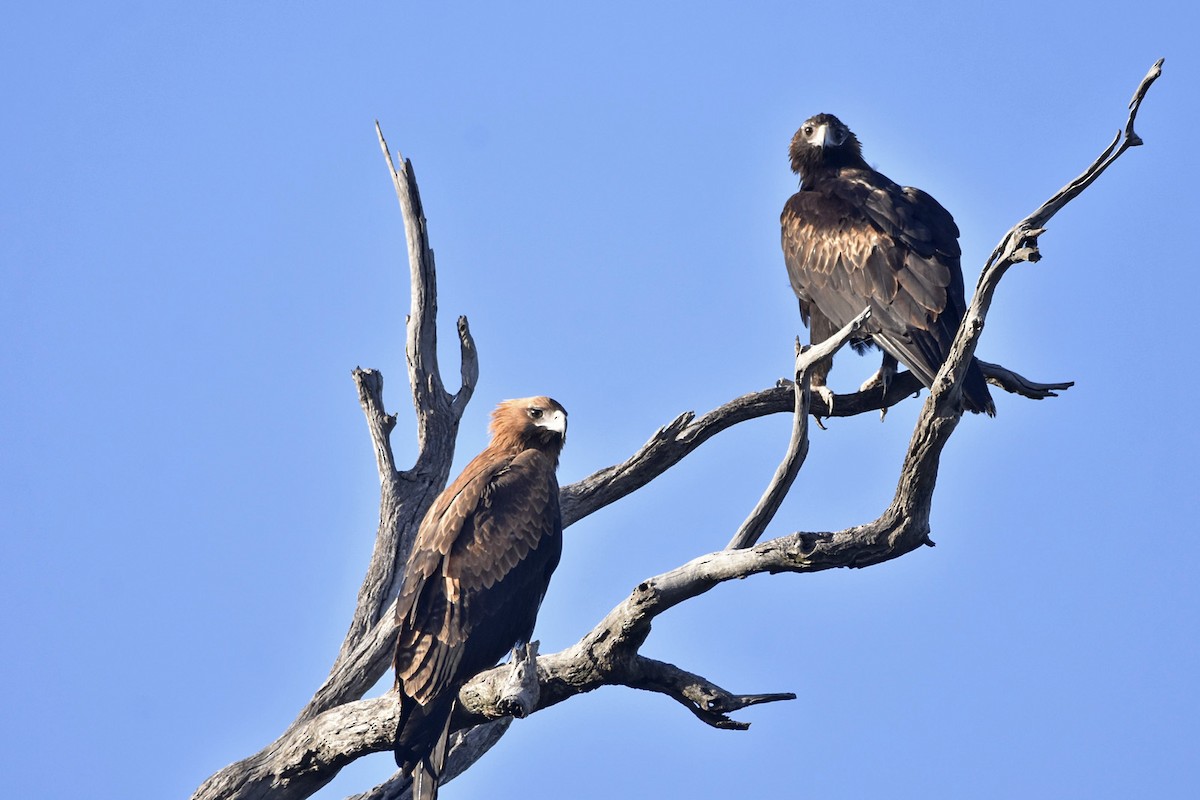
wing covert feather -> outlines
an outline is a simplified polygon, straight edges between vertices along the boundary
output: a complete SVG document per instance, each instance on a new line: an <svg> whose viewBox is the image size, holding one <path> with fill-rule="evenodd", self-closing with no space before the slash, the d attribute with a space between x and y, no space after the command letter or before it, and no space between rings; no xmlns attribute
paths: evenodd
<svg viewBox="0 0 1200 800"><path fill-rule="evenodd" d="M814 304L837 327L844 325L868 305L873 312L866 329L878 343L930 382L946 354L965 308L959 260L958 229L949 213L924 191L899 186L872 170L844 170L845 175L815 191L801 190L788 201L781 218L783 247L791 285L803 302Z"/></svg>
<svg viewBox="0 0 1200 800"><path fill-rule="evenodd" d="M535 449L503 458L484 450L427 513L418 533L399 596L397 613L401 628L396 654L397 680L403 693L424 705L448 687L497 662L517 639L530 634L542 592L561 552L561 520L554 460ZM501 617L495 613L500 609L509 610Z"/></svg>

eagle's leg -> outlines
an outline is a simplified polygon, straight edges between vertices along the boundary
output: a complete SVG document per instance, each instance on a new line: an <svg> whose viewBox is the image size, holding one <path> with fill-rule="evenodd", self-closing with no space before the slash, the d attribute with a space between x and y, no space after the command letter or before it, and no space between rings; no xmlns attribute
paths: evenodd
<svg viewBox="0 0 1200 800"><path fill-rule="evenodd" d="M835 395L827 386L827 377L832 365L832 355L813 364L809 371L809 380L810 392L821 397L826 406L828 417L833 415ZM824 315L812 307L809 320L810 334L810 342L815 345L823 342L838 331L837 327Z"/></svg>
<svg viewBox="0 0 1200 800"><path fill-rule="evenodd" d="M832 416L835 402L835 393L827 387L822 376L822 380L818 383L814 381L810 382L810 391L820 397L826 405L827 412L827 416Z"/></svg>
<svg viewBox="0 0 1200 800"><path fill-rule="evenodd" d="M860 393L880 387L883 397L885 397L898 368L897 359L885 351L880 368L865 382L860 386ZM888 408L885 406L880 409L880 420L885 420Z"/></svg>
<svg viewBox="0 0 1200 800"><path fill-rule="evenodd" d="M885 352L879 370L860 386L859 392L865 392L878 387L882 387L882 392L885 396L898 369L898 363L896 358Z"/></svg>

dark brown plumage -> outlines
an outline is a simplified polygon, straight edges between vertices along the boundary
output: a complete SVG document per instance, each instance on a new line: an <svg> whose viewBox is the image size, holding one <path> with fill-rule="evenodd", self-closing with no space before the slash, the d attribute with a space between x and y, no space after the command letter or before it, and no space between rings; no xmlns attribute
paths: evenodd
<svg viewBox="0 0 1200 800"><path fill-rule="evenodd" d="M562 405L545 396L502 402L492 414L490 444L435 501L421 523L406 569L397 604L398 638L394 662L401 717L395 741L395 758L401 770L426 773L426 797L434 797L442 760L434 752L446 730L459 688L475 674L496 664L516 643L530 640L539 607L561 553L562 529L556 468L566 435L567 417Z"/></svg>
<svg viewBox="0 0 1200 800"><path fill-rule="evenodd" d="M957 227L950 213L928 194L916 188L900 186L866 164L857 138L839 119L826 113L808 119L794 135L789 151L792 169L801 177L801 189L789 199L781 215L782 243L789 276L814 343L823 341L869 306L872 314L856 350L869 343L882 347L886 354L882 370L862 388L890 379L898 358L929 387L947 355L966 309ZM992 414L996 411L979 364L973 360L964 379L962 394L965 409ZM812 388L831 399L825 384L830 360L813 370Z"/></svg>

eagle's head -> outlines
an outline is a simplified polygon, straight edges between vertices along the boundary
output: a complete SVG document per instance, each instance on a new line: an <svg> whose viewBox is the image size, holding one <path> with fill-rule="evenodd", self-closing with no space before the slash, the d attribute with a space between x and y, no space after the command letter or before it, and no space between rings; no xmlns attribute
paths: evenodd
<svg viewBox="0 0 1200 800"><path fill-rule="evenodd" d="M502 401L493 412L490 428L493 446L510 447L522 450L531 448L545 450L557 457L565 442L567 427L567 412L559 402L545 396Z"/></svg>
<svg viewBox="0 0 1200 800"><path fill-rule="evenodd" d="M844 166L865 166L859 141L850 129L835 116L823 113L814 116L805 121L792 138L789 149L792 171L800 175L802 181L814 171L823 167L835 169Z"/></svg>

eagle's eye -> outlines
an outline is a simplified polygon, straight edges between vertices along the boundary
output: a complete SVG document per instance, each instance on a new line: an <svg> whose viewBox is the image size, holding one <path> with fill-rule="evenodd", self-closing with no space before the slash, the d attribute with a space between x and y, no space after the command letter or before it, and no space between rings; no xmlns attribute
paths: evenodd
<svg viewBox="0 0 1200 800"><path fill-rule="evenodd" d="M543 415L543 409L534 407L529 409L529 414L532 419L540 419Z"/></svg>
<svg viewBox="0 0 1200 800"><path fill-rule="evenodd" d="M814 129L812 125L807 125L803 127L803 132L806 137L812 136Z"/></svg>

